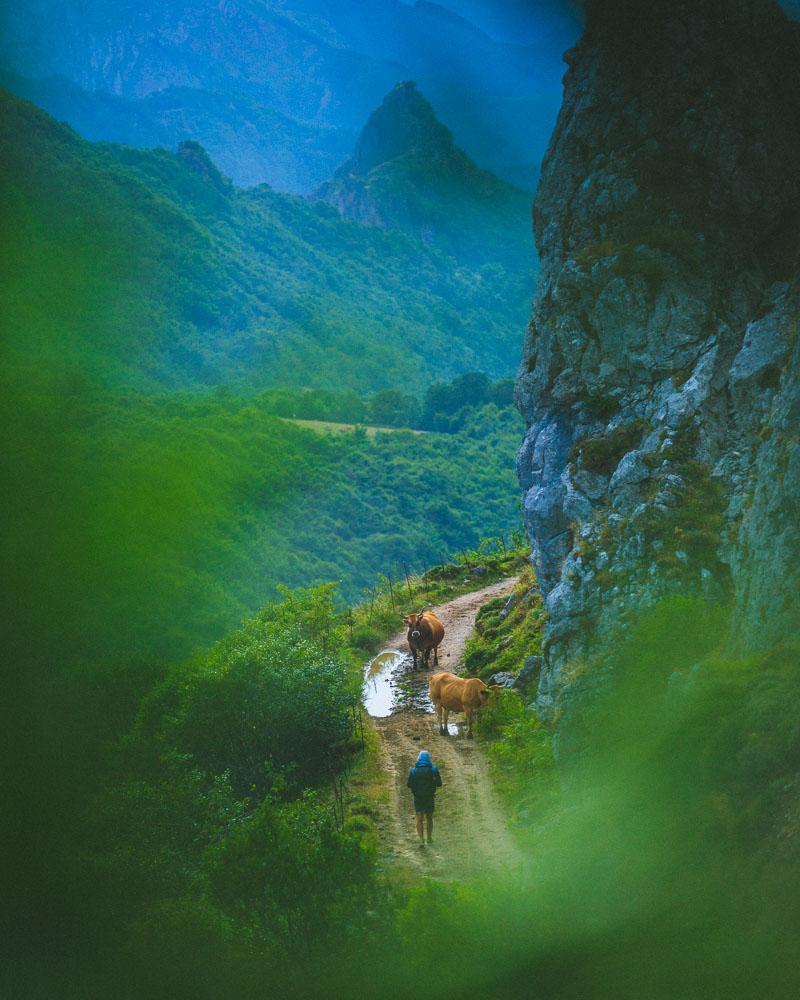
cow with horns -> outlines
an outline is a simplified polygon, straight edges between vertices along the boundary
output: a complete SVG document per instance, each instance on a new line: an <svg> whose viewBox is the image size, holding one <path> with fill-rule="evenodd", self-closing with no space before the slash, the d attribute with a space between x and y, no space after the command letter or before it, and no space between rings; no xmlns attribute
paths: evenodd
<svg viewBox="0 0 800 1000"><path fill-rule="evenodd" d="M402 619L408 628L407 639L413 658L415 668L417 664L417 656L421 657L424 667L428 668L431 649L434 653L434 666L438 666L438 649L444 637L444 626L440 620L433 611L425 610L417 614L409 614Z"/></svg>

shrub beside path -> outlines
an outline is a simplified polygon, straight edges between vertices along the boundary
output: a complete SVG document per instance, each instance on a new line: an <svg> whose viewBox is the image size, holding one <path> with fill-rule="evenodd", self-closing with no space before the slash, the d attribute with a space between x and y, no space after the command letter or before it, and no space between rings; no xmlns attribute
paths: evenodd
<svg viewBox="0 0 800 1000"><path fill-rule="evenodd" d="M471 592L433 608L445 624L445 638L439 652L439 667L420 671L403 674L410 692L393 715L372 720L379 737L379 753L388 791L387 799L381 806L380 824L386 862L400 865L416 873L449 880L461 880L492 870L515 870L522 858L510 833L503 808L494 793L486 758L479 738L468 741L462 715L451 716L451 733L442 736L425 694L428 678L435 669L456 672L463 659L466 641L473 629L477 613L485 603L511 593L517 578L509 578L477 591ZM415 832L411 797L406 785L407 774L421 749L429 750L443 777L444 787L437 793L433 845L420 849ZM407 650L405 630L397 634L385 648Z"/></svg>

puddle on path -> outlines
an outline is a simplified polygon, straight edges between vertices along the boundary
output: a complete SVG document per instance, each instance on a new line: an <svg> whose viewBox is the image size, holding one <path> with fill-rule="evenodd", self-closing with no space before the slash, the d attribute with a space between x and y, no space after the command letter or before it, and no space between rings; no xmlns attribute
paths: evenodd
<svg viewBox="0 0 800 1000"><path fill-rule="evenodd" d="M432 712L433 708L428 697L427 682L427 674L414 672L412 657L407 653L396 650L385 650L374 657L366 666L364 678L363 700L369 716L383 718L403 709L413 709Z"/></svg>
<svg viewBox="0 0 800 1000"><path fill-rule="evenodd" d="M461 736L466 737L466 723L459 721L448 721L447 726L447 735L461 737ZM432 731L436 734L440 734L439 725L435 718L432 721ZM433 708L431 704L431 712Z"/></svg>
<svg viewBox="0 0 800 1000"><path fill-rule="evenodd" d="M382 651L372 660L368 663L365 671L363 695L364 704L369 714L374 717L385 717L391 715L395 700L395 677L409 656L398 651Z"/></svg>

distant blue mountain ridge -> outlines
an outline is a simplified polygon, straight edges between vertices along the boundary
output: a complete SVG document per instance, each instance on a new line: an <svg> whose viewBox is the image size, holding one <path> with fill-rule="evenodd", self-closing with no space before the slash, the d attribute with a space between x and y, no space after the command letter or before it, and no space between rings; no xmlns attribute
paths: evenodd
<svg viewBox="0 0 800 1000"><path fill-rule="evenodd" d="M4 5L0 18L0 66L5 86L67 122L87 137L138 146L162 145L173 148L185 139L200 141L219 165L239 186L267 182L277 189L298 193L311 191L349 156L355 136L384 95L400 80L415 79L458 144L476 163L525 188L532 190L561 99L562 52L577 37L577 21L550 0L532 16L519 4L492 5L484 2L409 3L391 0L245 0L235 5L207 1L143 0L131 4L109 5L101 0L40 0L34 5Z"/></svg>

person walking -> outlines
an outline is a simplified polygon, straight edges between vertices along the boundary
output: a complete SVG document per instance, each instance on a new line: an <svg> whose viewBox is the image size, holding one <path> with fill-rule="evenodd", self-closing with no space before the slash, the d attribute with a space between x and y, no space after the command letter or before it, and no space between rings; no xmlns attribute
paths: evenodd
<svg viewBox="0 0 800 1000"><path fill-rule="evenodd" d="M425 847L425 840L423 832L423 820L425 821L428 845L432 844L433 818L436 789L442 787L442 778L437 768L432 762L428 751L422 750L419 754L415 766L410 769L406 785L412 790L416 823L416 830L420 843L420 847Z"/></svg>

